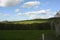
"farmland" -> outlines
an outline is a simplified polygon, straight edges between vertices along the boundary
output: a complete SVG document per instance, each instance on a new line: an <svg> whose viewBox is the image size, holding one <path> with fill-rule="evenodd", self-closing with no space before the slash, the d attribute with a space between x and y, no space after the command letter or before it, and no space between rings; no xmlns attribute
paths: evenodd
<svg viewBox="0 0 60 40"><path fill-rule="evenodd" d="M43 32L46 36L47 33L48 36L48 34L52 36L52 38L55 33L54 31L48 30L0 30L0 40L42 40L42 34Z"/></svg>
<svg viewBox="0 0 60 40"><path fill-rule="evenodd" d="M17 24L28 24L39 23L44 23L50 21L47 19L36 19L34 20L27 20L21 21L19 22L18 20L16 23L16 21L12 23Z"/></svg>
<svg viewBox="0 0 60 40"><path fill-rule="evenodd" d="M50 20L48 19L34 19L36 20L31 20L19 21L8 22L8 21L0 23L0 29L3 30L50 30L50 22L49 24Z"/></svg>
<svg viewBox="0 0 60 40"><path fill-rule="evenodd" d="M31 20L19 21L7 22L8 21L4 22L1 22L0 25L0 40L42 40L42 36L43 32L45 36L46 37L48 36L50 40L51 39L55 40L56 35L55 34L55 30L51 30L50 21L53 19L37 19L35 20ZM47 39L49 39L47 38L45 38ZM51 37L52 38L50 38L50 37Z"/></svg>

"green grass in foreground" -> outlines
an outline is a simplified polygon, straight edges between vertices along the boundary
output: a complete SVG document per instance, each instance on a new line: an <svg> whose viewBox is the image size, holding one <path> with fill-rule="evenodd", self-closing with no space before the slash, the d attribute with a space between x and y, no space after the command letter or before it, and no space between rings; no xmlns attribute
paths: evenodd
<svg viewBox="0 0 60 40"><path fill-rule="evenodd" d="M0 40L41 40L41 35L42 33L47 34L54 34L54 31L44 30L46 31L42 30L0 30Z"/></svg>

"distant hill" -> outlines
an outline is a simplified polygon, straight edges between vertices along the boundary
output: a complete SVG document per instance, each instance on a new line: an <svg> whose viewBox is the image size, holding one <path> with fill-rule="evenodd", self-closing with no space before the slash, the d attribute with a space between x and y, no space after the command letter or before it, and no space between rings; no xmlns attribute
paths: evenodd
<svg viewBox="0 0 60 40"><path fill-rule="evenodd" d="M35 20L30 20L20 21L8 22L10 21L1 22L0 25L0 30L50 30L50 25L48 21L50 20L48 19L33 19Z"/></svg>
<svg viewBox="0 0 60 40"><path fill-rule="evenodd" d="M56 17L59 15L55 15L55 17L47 19L36 19L30 20L18 21L6 21L0 22L0 30L51 30L51 22L54 21L55 24L57 21L60 21L60 17ZM52 25L53 29L55 29L55 26L53 26ZM60 13L60 12L59 11L59 13ZM53 23L52 22L52 24L53 24Z"/></svg>

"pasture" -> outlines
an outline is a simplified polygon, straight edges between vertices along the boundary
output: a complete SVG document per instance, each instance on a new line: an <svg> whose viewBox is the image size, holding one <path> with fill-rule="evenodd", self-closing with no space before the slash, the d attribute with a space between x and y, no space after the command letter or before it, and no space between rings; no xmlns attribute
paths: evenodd
<svg viewBox="0 0 60 40"><path fill-rule="evenodd" d="M47 34L52 35L52 38L55 33L54 31L48 30L0 30L0 40L42 40L42 33L46 34L44 35L49 35Z"/></svg>

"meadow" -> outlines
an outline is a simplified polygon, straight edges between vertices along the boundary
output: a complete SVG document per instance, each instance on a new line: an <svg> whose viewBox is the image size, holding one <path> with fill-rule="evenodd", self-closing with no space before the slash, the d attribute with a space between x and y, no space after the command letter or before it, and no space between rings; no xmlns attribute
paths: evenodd
<svg viewBox="0 0 60 40"><path fill-rule="evenodd" d="M33 19L35 20L30 20L18 21L11 21L13 22L5 21L0 23L0 30L50 30L51 29L50 26L50 20L48 19Z"/></svg>
<svg viewBox="0 0 60 40"><path fill-rule="evenodd" d="M49 39L50 40L55 40L56 36L55 33L56 35L54 28L52 31L51 28L50 23L53 19L54 18L50 19L39 19L31 20L19 21L7 22L9 21L1 22L0 25L0 40L42 40L42 34L44 33L46 39L44 40L48 39L47 40Z"/></svg>
<svg viewBox="0 0 60 40"><path fill-rule="evenodd" d="M52 36L52 38L55 33L54 31L48 30L0 30L0 40L42 40L42 33L46 34L44 35L48 35L48 34Z"/></svg>

